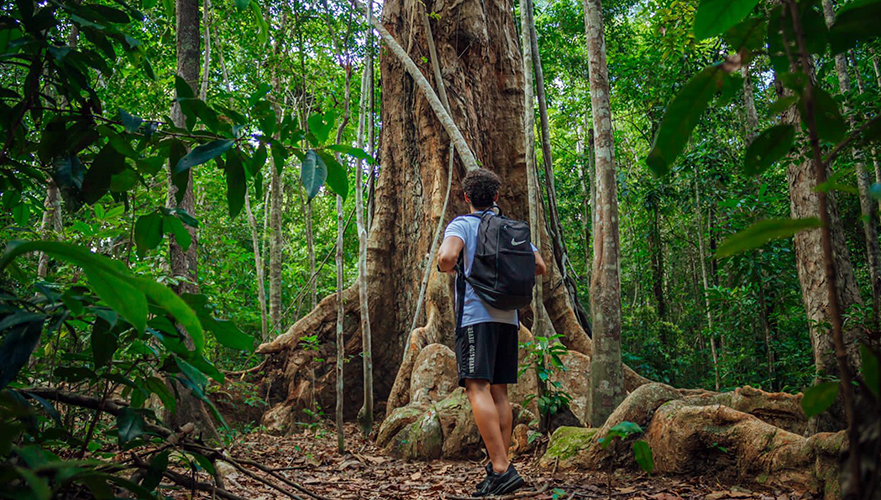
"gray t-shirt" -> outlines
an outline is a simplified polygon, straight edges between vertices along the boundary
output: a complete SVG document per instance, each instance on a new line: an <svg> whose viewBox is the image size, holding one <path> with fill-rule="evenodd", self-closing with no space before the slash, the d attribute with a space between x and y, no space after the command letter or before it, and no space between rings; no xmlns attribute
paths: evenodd
<svg viewBox="0 0 881 500"><path fill-rule="evenodd" d="M464 306L461 327L488 322L495 322L514 325L519 325L517 310L509 311L497 309L485 304L466 281ZM450 222L445 231L444 238L457 237L464 242L464 253L465 275L470 275L476 249L476 238L480 221L478 217L460 216ZM536 246L532 245L532 251L537 251ZM478 215L486 212L474 212Z"/></svg>

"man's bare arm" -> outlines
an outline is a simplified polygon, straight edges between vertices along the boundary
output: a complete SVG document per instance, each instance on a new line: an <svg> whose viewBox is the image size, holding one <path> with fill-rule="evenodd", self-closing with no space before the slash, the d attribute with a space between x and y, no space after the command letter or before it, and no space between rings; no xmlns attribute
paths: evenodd
<svg viewBox="0 0 881 500"><path fill-rule="evenodd" d="M449 273L454 272L458 257L464 245L464 241L460 238L456 236L452 236L444 239L442 244L439 249L437 259L438 263L438 267L442 272Z"/></svg>

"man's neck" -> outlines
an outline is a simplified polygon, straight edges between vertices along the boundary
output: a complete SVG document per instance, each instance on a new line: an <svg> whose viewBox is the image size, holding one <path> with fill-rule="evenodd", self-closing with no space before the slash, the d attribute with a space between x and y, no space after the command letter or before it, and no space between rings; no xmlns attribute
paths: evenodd
<svg viewBox="0 0 881 500"><path fill-rule="evenodd" d="M472 213L484 212L489 210L493 207L480 208L476 208L472 206Z"/></svg>

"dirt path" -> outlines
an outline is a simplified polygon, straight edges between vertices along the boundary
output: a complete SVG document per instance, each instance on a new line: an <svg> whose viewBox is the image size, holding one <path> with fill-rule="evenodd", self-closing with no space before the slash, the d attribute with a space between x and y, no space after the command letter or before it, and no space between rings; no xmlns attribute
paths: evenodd
<svg viewBox="0 0 881 500"><path fill-rule="evenodd" d="M256 433L241 436L230 449L234 457L252 459L276 470L288 480L298 483L323 499L373 499L442 500L470 494L475 483L482 478L482 464L478 462L442 460L427 462L408 462L387 456L369 441L362 439L353 425L347 428L347 453L337 454L335 433L325 430L312 430L294 435L282 437ZM716 484L711 477L658 477L632 473L622 473L614 475L610 489L607 475L602 473L576 473L537 469L534 456L515 458L515 463L527 482L527 487L540 488L543 492L519 497L538 500L611 498L615 499L669 500L692 499L720 500L731 499L792 500L812 498L797 492L776 491ZM290 497L232 469L224 474L227 490L249 500L285 499ZM175 498L190 498L189 492L178 491L170 494ZM211 481L207 473L201 473L201 481ZM200 496L196 498L211 498L210 494Z"/></svg>

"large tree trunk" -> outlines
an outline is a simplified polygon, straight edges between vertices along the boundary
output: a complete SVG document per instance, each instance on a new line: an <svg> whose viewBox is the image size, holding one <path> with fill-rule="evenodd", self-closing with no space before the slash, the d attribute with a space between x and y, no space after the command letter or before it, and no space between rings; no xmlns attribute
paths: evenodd
<svg viewBox="0 0 881 500"><path fill-rule="evenodd" d="M380 59L383 95L382 114L382 170L376 181L375 213L368 239L367 279L374 357L375 389L378 400L388 398L386 412L409 402L409 377L420 347L437 341L452 346L454 335L452 278L432 270L424 305L424 325L410 331L425 263L437 223L467 211L459 181L465 173L457 152L454 164L453 194L446 214L442 210L447 185L450 138L429 103L396 55L383 49ZM395 39L408 45L416 61L429 54L422 14L437 11L439 18L432 21L440 64L451 99L451 116L478 160L503 178L500 204L509 216L523 220L527 218L526 173L523 139L523 83L522 64L509 1L501 0L423 5L415 0L388 0L384 5L383 24ZM310 364L313 357L332 358L336 295L331 295L272 343L260 346L259 352L268 356L266 382L272 382L269 400L274 406L263 419L272 426L289 424L313 393L325 409L333 406L333 391L315 390L333 384L334 376L327 364ZM576 320L564 288L552 288L561 278L552 261L544 283L544 304L555 330L565 335L569 348L591 355L591 342ZM342 294L345 315L344 332L346 354L357 354L361 346L357 287L351 287ZM356 355L350 363L346 378L347 418L352 418L361 404L361 360ZM299 350L300 336L317 334L322 344L318 352ZM419 67L425 77L433 75L427 58ZM628 381L634 387L645 380L630 371ZM307 375L314 368L315 386ZM549 246L541 251L550 256Z"/></svg>
<svg viewBox="0 0 881 500"><path fill-rule="evenodd" d="M176 33L177 73L195 92L199 83L200 61L200 37L199 4L198 0L176 0ZM176 293L198 293L197 274L197 241L196 228L185 226L191 237L191 243L185 252L174 239L170 239L169 252L169 264L171 275L180 281L172 287ZM168 415L167 420L172 428L191 422L195 424L198 432L202 433L206 438L219 439L214 426L201 401L177 382L171 382L177 385L177 393L180 399L176 413ZM185 173L188 177L184 193L180 197L169 171L167 206L171 208L182 208L195 217L195 200L193 190L192 168ZM177 127L185 128L185 119L178 104L174 103L172 109L172 120ZM186 341L192 347L192 342L187 336Z"/></svg>
<svg viewBox="0 0 881 500"><path fill-rule="evenodd" d="M620 263L616 167L615 163L608 76L601 0L584 0L585 20L589 68L591 106L596 137L596 192L593 271L591 285L594 351L591 363L591 373L589 401L589 418L592 425L597 426L604 422L625 397L625 386L620 339L621 328Z"/></svg>

